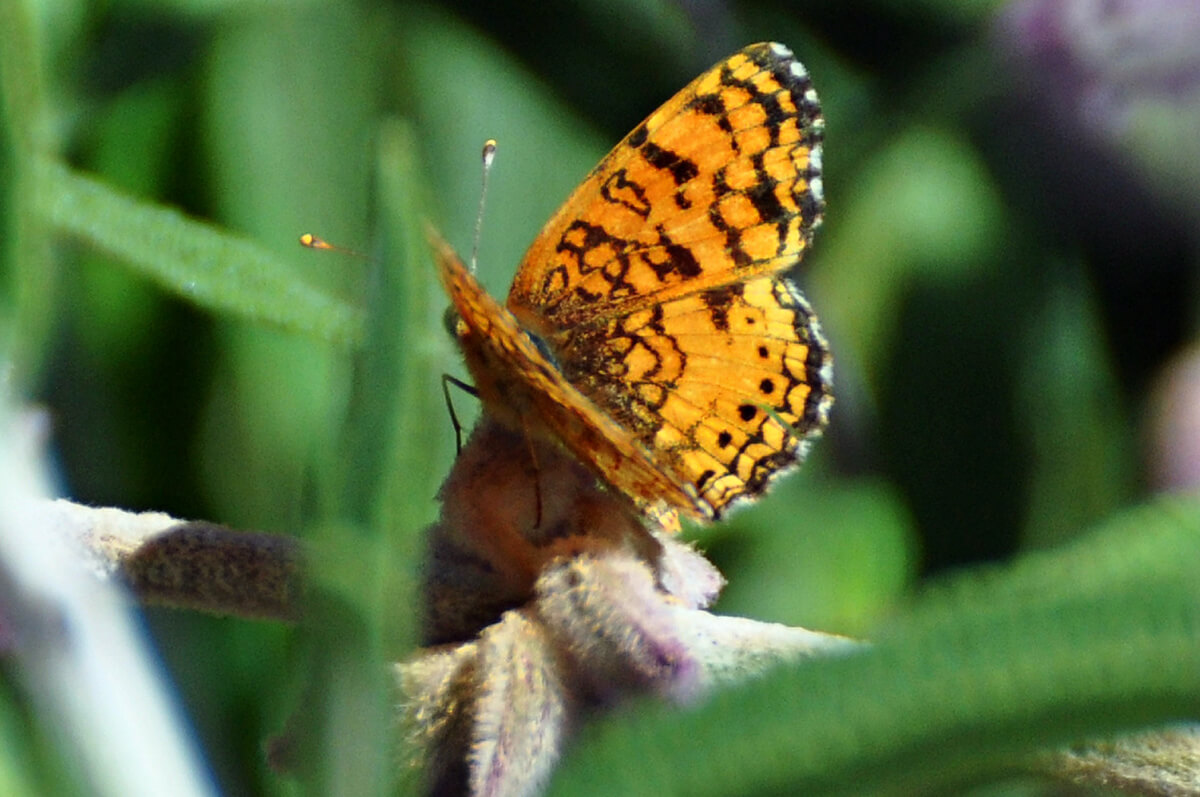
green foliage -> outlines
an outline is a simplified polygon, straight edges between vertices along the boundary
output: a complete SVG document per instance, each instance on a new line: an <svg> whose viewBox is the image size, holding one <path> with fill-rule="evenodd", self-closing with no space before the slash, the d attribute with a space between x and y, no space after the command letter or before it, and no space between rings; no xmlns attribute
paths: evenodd
<svg viewBox="0 0 1200 797"><path fill-rule="evenodd" d="M964 575L930 587L880 632L871 648L848 657L783 668L763 680L724 692L692 712L657 706L597 722L584 732L579 754L571 757L559 776L565 793L728 795L762 793L845 794L904 794L941 788L951 792L985 773L1011 771L1024 753L1098 734L1196 717L1200 699L1200 501L1170 499L1124 514L1063 550L1027 556L1008 567Z"/></svg>
<svg viewBox="0 0 1200 797"><path fill-rule="evenodd" d="M829 119L824 174L830 209L800 276L824 322L836 358L834 424L804 471L725 526L696 534L731 581L720 611L872 637L876 645L859 656L787 668L686 712L655 705L617 713L584 730L554 787L557 793L901 793L986 780L1019 770L1025 755L1050 744L1197 715L1200 506L1186 500L1149 502L1136 429L1154 376L1187 336L1183 308L1198 304L1168 241L1131 264L1111 257L1112 224L1058 213L1055 198L1079 190L1067 176L1043 174L1008 112L1016 90L999 80L987 24L993 3L870 3L844 14L828 4L718 3L712 19L684 18L676 4L569 4L535 13L511 5L489 14L404 2L36 4L0 2L0 387L51 409L66 493L92 503L163 511L304 536L315 555L313 616L297 630L154 613L150 623L221 785L231 794L382 793L396 777L387 685L376 663L405 654L413 637L420 538L455 447L440 399L439 372L462 373L440 322L443 305L420 229L429 216L462 251L469 251L479 191L477 151L489 136L501 142L480 244L481 277L498 294L539 226L613 141L700 70L739 45L766 38L789 42L812 72ZM0 747L37 753L0 761L0 783L29 788L72 780L53 733L29 729L20 695L9 689L0 705ZM295 779L266 770L260 742L286 728L306 757ZM370 254L366 261L304 251L294 242L306 230ZM1015 556L1014 563L919 585L929 572Z"/></svg>
<svg viewBox="0 0 1200 797"><path fill-rule="evenodd" d="M175 211L132 200L100 182L72 173L57 163L42 162L33 178L37 189L37 209L44 221L62 235L72 236L137 269L169 290L202 307L279 326L284 329L341 344L350 344L361 336L362 317L352 308L298 280L285 265L251 243L187 219Z"/></svg>

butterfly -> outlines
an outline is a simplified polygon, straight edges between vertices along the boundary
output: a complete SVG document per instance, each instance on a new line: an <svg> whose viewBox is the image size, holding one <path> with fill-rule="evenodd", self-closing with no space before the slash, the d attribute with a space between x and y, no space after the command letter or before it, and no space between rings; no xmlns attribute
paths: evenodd
<svg viewBox="0 0 1200 797"><path fill-rule="evenodd" d="M699 76L634 129L598 164L545 225L522 260L504 306L488 295L449 244L431 229L429 236L439 273L457 315L455 333L486 413L527 434L558 441L613 489L625 494L644 510L701 520L718 518L731 507L761 495L776 477L794 467L827 422L830 408L832 359L817 319L805 297L784 273L801 261L823 216L821 155L824 121L808 73L783 44L761 43L746 47Z"/></svg>

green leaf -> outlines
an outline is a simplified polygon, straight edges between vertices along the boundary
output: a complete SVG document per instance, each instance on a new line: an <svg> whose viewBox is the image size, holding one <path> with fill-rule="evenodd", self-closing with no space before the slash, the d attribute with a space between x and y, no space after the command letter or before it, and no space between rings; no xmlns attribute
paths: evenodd
<svg viewBox="0 0 1200 797"><path fill-rule="evenodd" d="M1108 515L1129 499L1134 483L1134 430L1123 415L1121 386L1104 333L1102 315L1081 268L1072 263L1044 269L1051 283L1037 311L1023 329L1023 361L1017 385L1020 414L1029 425L1030 453L1029 503L1024 530L1025 541L1033 547L1045 547Z"/></svg>
<svg viewBox="0 0 1200 797"><path fill-rule="evenodd" d="M17 373L12 385L33 384L44 360L56 317L58 271L48 251L47 242L31 208L32 181L30 154L40 142L42 87L41 56L30 10L25 3L11 2L0 5L0 358Z"/></svg>
<svg viewBox="0 0 1200 797"><path fill-rule="evenodd" d="M313 578L325 597L310 627L319 668L317 675L339 699L319 698L313 734L322 740L312 751L321 764L310 780L315 793L371 793L401 774L391 755L391 737L385 722L391 697L382 663L407 655L414 646L418 613L416 565L421 559L424 527L434 519L436 487L454 452L438 386L437 364L451 355L433 299L438 288L421 231L422 180L414 134L408 125L392 120L381 126L377 156L382 259L372 263L368 281L368 310L363 343L355 358L350 399L338 456L332 457L322 478L323 512L330 520L313 543Z"/></svg>
<svg viewBox="0 0 1200 797"><path fill-rule="evenodd" d="M974 779L1014 769L1020 755L1086 737L1184 719L1200 710L1200 499L1169 499L1126 513L1070 547L1024 558L1009 567L968 574L928 590L907 615L891 621L872 647L861 654L786 668L747 686L722 692L696 711L686 713L655 705L637 716L617 715L584 730L577 754L567 757L553 793L733 795L769 792L807 794L890 794L952 787Z"/></svg>
<svg viewBox="0 0 1200 797"><path fill-rule="evenodd" d="M362 312L299 281L288 265L252 243L183 216L180 212L130 198L97 180L80 175L49 159L36 163L36 210L54 230L86 242L121 260L165 288L201 306L274 325L324 341L345 345L355 344L362 338Z"/></svg>

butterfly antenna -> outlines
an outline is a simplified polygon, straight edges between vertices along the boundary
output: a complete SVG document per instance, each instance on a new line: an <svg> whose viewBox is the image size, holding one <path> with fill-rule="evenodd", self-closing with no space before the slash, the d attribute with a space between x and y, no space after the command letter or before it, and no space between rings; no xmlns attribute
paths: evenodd
<svg viewBox="0 0 1200 797"><path fill-rule="evenodd" d="M490 139L485 142L482 152L482 184L479 205L475 227L473 243L469 266L470 271L473 275L477 270L477 259L483 220L489 177L497 146L495 139Z"/></svg>

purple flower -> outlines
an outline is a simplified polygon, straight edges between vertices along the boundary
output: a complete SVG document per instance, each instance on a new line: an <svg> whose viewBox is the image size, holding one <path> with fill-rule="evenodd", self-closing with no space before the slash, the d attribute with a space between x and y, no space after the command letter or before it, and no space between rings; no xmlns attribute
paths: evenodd
<svg viewBox="0 0 1200 797"><path fill-rule="evenodd" d="M1031 90L1050 106L1056 118L1133 162L1152 188L1185 200L1191 208L1200 194L1200 67L1200 5L1195 0L1017 0L1006 7L998 19L999 45Z"/></svg>
<svg viewBox="0 0 1200 797"><path fill-rule="evenodd" d="M1164 491L1185 491L1200 488L1200 347L1195 346L1181 354L1168 364L1159 380L1151 406L1150 420L1149 463L1150 477L1154 486Z"/></svg>

